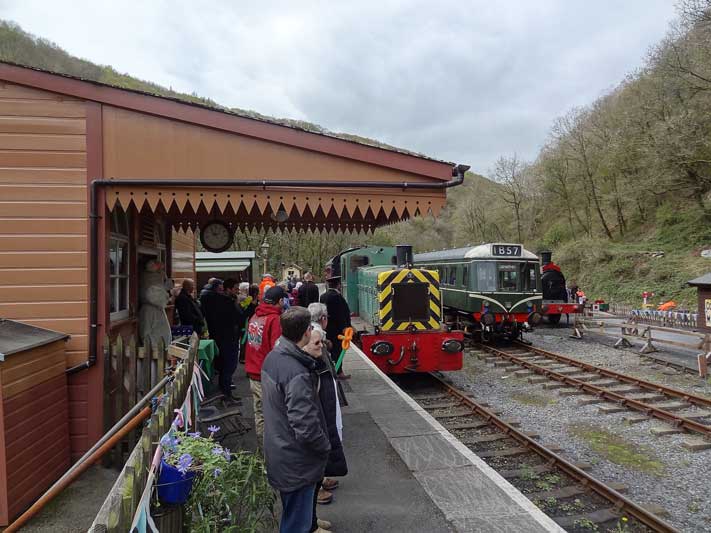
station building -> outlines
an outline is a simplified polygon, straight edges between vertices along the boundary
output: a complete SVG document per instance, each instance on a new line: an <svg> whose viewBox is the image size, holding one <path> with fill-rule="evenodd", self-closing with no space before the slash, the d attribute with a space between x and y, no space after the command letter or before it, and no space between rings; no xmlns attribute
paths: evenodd
<svg viewBox="0 0 711 533"><path fill-rule="evenodd" d="M68 399L53 406L51 420L67 419L70 459L75 460L106 431L104 339L136 333L140 271L150 258L167 264L167 274L179 283L184 277L196 278L194 257L196 229L218 219L232 231L250 229L341 231L369 230L419 214L438 214L445 201L446 188L463 182L464 167L393 149L386 149L204 106L0 62L0 317L70 335L64 346ZM32 412L37 398L27 397L28 415L36 424L47 423L48 411Z"/></svg>

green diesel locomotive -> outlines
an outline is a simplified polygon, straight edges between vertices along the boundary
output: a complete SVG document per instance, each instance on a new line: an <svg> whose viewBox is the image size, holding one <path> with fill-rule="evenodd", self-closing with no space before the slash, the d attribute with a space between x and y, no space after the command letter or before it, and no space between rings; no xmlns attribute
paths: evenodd
<svg viewBox="0 0 711 533"><path fill-rule="evenodd" d="M346 250L332 258L326 266L326 278L340 278L342 294L350 306L353 327L359 334L362 350L385 373L428 372L439 370L460 370L462 365L463 335L462 331L451 331L443 324L440 286L438 272L412 266L412 248L408 246L386 247L365 246Z"/></svg>

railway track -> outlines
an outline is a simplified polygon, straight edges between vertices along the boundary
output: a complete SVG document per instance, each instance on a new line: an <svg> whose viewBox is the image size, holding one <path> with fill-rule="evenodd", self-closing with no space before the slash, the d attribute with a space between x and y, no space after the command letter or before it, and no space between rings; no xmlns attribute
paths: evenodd
<svg viewBox="0 0 711 533"><path fill-rule="evenodd" d="M528 373L535 373L560 383L562 387L568 387L561 393L570 394L587 394L591 396L589 403L600 403L606 401L616 404L602 409L610 413L622 411L628 409L640 412L644 415L627 421L638 422L653 418L667 422L676 431L682 430L700 435L707 438L711 437L711 399L700 396L593 365L551 352L515 342L512 346L503 348L477 344L477 348L491 356L493 360L500 359L508 362L510 367L519 366L522 370L514 371L514 375L524 376Z"/></svg>
<svg viewBox="0 0 711 533"><path fill-rule="evenodd" d="M433 374L403 380L398 384L464 444L521 491L562 527L571 532L587 532L605 526L611 531L629 531L677 532L672 526L621 494L626 489L620 485L607 485L585 472L586 465L573 464L559 455L555 446L545 446L536 440L537 435L520 431L514 427L517 423L504 421L485 405L479 403Z"/></svg>

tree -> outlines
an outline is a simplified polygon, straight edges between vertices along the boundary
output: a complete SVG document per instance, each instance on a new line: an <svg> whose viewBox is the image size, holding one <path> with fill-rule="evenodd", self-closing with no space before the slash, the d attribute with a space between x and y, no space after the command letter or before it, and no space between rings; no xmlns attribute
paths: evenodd
<svg viewBox="0 0 711 533"><path fill-rule="evenodd" d="M513 209L514 218L516 227L517 242L523 242L522 223L522 205L526 198L526 192L527 182L526 175L527 165L514 153L511 157L500 156L496 163L494 173L494 180L503 186L501 190L501 199L509 206Z"/></svg>

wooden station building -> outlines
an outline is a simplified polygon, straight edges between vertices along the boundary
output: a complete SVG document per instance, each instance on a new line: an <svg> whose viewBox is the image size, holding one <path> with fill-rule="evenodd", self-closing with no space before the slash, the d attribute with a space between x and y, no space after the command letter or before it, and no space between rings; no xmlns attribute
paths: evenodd
<svg viewBox="0 0 711 533"><path fill-rule="evenodd" d="M136 331L138 273L146 259L157 258L167 263L168 274L178 282L185 277L195 278L195 229L211 220L222 220L233 229L266 228L286 230L308 229L331 231L366 230L428 212L437 215L445 202L446 188L461 183L467 167L315 133L214 108L0 62L0 317L70 335L66 348L70 456L74 461L105 432L102 339Z"/></svg>

